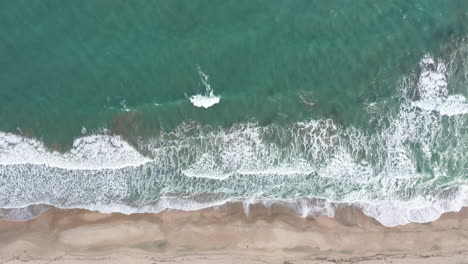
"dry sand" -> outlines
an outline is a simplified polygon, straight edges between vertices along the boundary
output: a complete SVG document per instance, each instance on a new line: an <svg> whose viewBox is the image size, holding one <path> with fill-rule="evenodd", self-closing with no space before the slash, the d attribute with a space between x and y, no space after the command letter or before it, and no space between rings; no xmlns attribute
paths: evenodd
<svg viewBox="0 0 468 264"><path fill-rule="evenodd" d="M50 209L37 218L24 222L0 221L0 263L143 263L283 263L360 263L364 264L383 263L445 263L468 264L468 208L458 213L447 213L435 222L424 224L412 224L389 228L362 214L360 210L352 207L343 208L337 211L335 218L319 217L304 219L282 212L271 212L260 206L251 209L251 214L246 217L240 204L231 204L218 209L211 208L192 212L171 211L155 214L136 214L132 215L112 214L104 214L82 210L68 210Z"/></svg>

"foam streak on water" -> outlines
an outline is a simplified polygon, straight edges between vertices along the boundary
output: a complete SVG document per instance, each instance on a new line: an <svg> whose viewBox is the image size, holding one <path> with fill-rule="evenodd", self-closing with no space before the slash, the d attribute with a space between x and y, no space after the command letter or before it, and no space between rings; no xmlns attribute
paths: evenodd
<svg viewBox="0 0 468 264"><path fill-rule="evenodd" d="M247 214L250 203L261 201L269 205L281 201L289 205L301 216L321 214L333 217L333 206L352 204L362 209L364 213L389 226L414 222L425 222L435 220L444 212L457 211L468 204L468 177L467 173L468 149L468 105L463 95L450 93L448 87L451 76L444 61L427 56L422 59L420 74L407 76L400 84L400 107L393 115L384 103L372 108L372 120L376 125L375 131L371 132L352 127L343 127L328 119L294 123L287 126L274 125L260 126L254 123L237 124L227 129L186 122L167 134L162 132L139 147L149 153L146 158L119 137L103 135L77 139L72 150L64 154L48 151L40 141L0 132L0 208L18 208L36 204L43 204L66 208L85 208L109 212L117 211L125 213L156 212L169 208L185 210L194 210L235 200L244 202ZM18 217L18 211L2 213ZM318 199L323 202L303 202L309 199Z"/></svg>

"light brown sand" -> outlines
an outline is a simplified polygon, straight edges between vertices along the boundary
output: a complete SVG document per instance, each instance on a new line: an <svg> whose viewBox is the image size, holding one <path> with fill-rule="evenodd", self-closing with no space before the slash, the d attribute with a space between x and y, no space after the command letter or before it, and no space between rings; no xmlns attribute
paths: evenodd
<svg viewBox="0 0 468 264"><path fill-rule="evenodd" d="M0 263L167 263L358 263L362 264L387 263L445 263L468 264L468 208L458 213L447 213L435 222L426 224L412 224L391 228L385 227L365 216L356 208L350 207L339 210L335 218L320 217L304 219L285 213L269 213L263 207L253 208L252 215L245 216L239 204L232 204L221 210L208 209L192 212L173 211L156 214L137 214L128 216L119 214L104 214L82 210L63 210L51 209L35 219L24 222L0 221Z"/></svg>

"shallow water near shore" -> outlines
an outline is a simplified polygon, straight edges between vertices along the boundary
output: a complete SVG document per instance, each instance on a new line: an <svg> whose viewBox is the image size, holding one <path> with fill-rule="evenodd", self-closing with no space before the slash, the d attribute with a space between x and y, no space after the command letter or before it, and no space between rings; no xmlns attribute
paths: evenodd
<svg viewBox="0 0 468 264"><path fill-rule="evenodd" d="M298 1L286 4L279 1L226 1L222 3L169 1L130 4L124 1L104 1L80 4L70 1L16 2L2 3L0 28L0 102L0 218L18 220L34 218L49 206L60 208L77 208L124 213L159 212L166 209L197 210L236 201L243 202L246 214L251 203L288 205L298 216L325 215L333 218L336 208L352 205L386 226L435 221L445 212L458 211L468 204L468 17L466 1L390 1L383 3L363 1L344 6L341 1Z"/></svg>

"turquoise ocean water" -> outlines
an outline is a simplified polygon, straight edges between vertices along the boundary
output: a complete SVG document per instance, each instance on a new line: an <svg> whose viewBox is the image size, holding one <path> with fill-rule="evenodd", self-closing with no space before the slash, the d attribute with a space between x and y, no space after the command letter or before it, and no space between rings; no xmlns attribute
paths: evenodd
<svg viewBox="0 0 468 264"><path fill-rule="evenodd" d="M107 212L157 212L167 208L193 210L232 201L243 201L247 209L250 202L285 203L303 216L322 214L333 216L333 207L352 203L385 225L432 221L446 211L456 211L468 204L468 4L465 0L375 1L229 1L123 1L20 0L0 2L0 209L0 217L21 220L35 215L45 205L67 208L85 208Z"/></svg>

